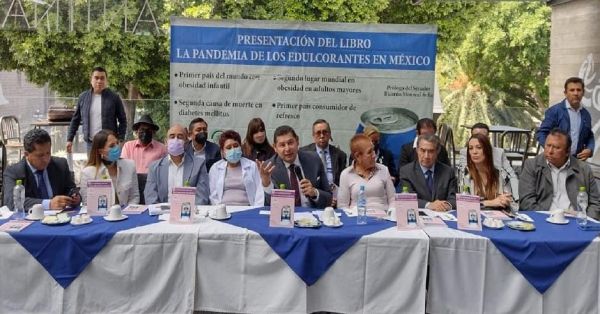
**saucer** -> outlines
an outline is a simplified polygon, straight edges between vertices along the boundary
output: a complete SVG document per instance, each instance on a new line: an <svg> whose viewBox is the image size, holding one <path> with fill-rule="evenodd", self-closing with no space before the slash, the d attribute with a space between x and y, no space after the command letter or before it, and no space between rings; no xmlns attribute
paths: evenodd
<svg viewBox="0 0 600 314"><path fill-rule="evenodd" d="M108 216L103 216L103 219L107 221L112 222L121 221L126 219L129 217L126 215L122 215L121 217L117 218L111 218Z"/></svg>
<svg viewBox="0 0 600 314"><path fill-rule="evenodd" d="M216 217L212 214L207 215L210 216L208 217L214 220L226 220L231 218L231 213L227 213L227 216L222 218L218 218Z"/></svg>
<svg viewBox="0 0 600 314"><path fill-rule="evenodd" d="M72 218L70 224L76 226L79 225L83 225L88 224L93 222L93 220L90 216L89 220L87 220L83 222L75 222L74 218L73 220Z"/></svg>
<svg viewBox="0 0 600 314"><path fill-rule="evenodd" d="M337 224L328 224L324 222L323 223L324 226L332 228L337 228L343 226L343 222L339 221L339 223Z"/></svg>
<svg viewBox="0 0 600 314"><path fill-rule="evenodd" d="M44 217L44 216L37 218L32 217L31 214L28 215L24 218L27 220L34 221L38 221L43 219Z"/></svg>
<svg viewBox="0 0 600 314"><path fill-rule="evenodd" d="M562 225L570 223L568 219L563 220L565 221L559 222L555 221L550 218L552 217L548 217L547 219L546 217L546 221L553 224L557 224Z"/></svg>

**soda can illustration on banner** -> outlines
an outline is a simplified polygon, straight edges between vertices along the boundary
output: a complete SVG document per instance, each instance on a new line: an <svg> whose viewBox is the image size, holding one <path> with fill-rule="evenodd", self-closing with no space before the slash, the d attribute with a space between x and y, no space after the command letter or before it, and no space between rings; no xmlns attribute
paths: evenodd
<svg viewBox="0 0 600 314"><path fill-rule="evenodd" d="M416 124L419 118L414 112L408 109L396 107L387 107L383 108L376 108L363 112L360 117L360 122L357 128L357 133L361 133L367 125L373 125L380 131L380 145L392 152L395 161L398 161L400 153L400 147L404 144L413 141L416 135Z"/></svg>

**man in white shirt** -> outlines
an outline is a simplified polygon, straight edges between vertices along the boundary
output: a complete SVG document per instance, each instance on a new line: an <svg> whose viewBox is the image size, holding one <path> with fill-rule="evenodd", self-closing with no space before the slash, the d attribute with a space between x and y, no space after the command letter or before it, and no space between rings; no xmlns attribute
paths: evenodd
<svg viewBox="0 0 600 314"><path fill-rule="evenodd" d="M559 209L563 210L575 208L577 195L580 187L584 187L588 195L589 204L587 210L588 215L597 220L600 216L600 195L591 168L586 163L579 160L574 156L570 155L571 140L569 134L563 130L556 128L551 130L545 140L544 153L535 158L526 160L522 171L519 190L520 197L520 208L526 210L552 210Z"/></svg>
<svg viewBox="0 0 600 314"><path fill-rule="evenodd" d="M169 196L173 187L180 187L185 186L196 187L196 205L205 205L209 203L209 197L208 176L204 158L195 158L192 154L185 152L185 145L188 137L186 129L177 123L168 130L166 140L168 155L152 163L149 168L146 186L144 192L146 204L151 204L169 202Z"/></svg>
<svg viewBox="0 0 600 314"><path fill-rule="evenodd" d="M119 96L107 88L108 84L108 78L106 70L101 67L96 67L92 71L90 82L92 88L80 94L75 111L70 124L67 136L67 142L66 149L68 153L72 153L72 143L80 124L82 124L82 130L88 151L90 150L93 137L102 129L108 129L113 131L117 134L120 141L124 140L127 127L127 120L123 104Z"/></svg>

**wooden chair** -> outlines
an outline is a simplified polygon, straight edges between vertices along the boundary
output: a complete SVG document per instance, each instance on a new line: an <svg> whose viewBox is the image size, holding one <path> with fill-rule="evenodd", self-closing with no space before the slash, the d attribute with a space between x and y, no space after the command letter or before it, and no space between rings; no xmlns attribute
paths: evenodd
<svg viewBox="0 0 600 314"><path fill-rule="evenodd" d="M17 118L13 116L4 116L0 118L0 139L4 147L3 157L6 157L6 150L18 150L18 156L17 160L20 160L22 153L23 147L21 139L20 128L19 123ZM6 167L6 164L2 165Z"/></svg>

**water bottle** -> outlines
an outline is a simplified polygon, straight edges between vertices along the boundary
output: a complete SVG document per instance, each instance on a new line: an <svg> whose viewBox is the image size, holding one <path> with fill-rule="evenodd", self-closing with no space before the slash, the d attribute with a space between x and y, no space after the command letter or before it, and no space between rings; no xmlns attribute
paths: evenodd
<svg viewBox="0 0 600 314"><path fill-rule="evenodd" d="M587 216L586 212L588 205L588 196L586 190L584 186L580 186L579 188L579 192L577 196L576 217L577 224L581 226L585 226L587 223Z"/></svg>
<svg viewBox="0 0 600 314"><path fill-rule="evenodd" d="M22 183L22 180L16 180L16 184L13 190L13 194L14 208L13 207L14 214L14 218L17 220L21 220L25 218L25 211L24 207L25 195L25 189Z"/></svg>
<svg viewBox="0 0 600 314"><path fill-rule="evenodd" d="M357 201L357 224L361 225L363 224L367 224L367 212L366 203L365 190L365 186L361 185L359 189Z"/></svg>

